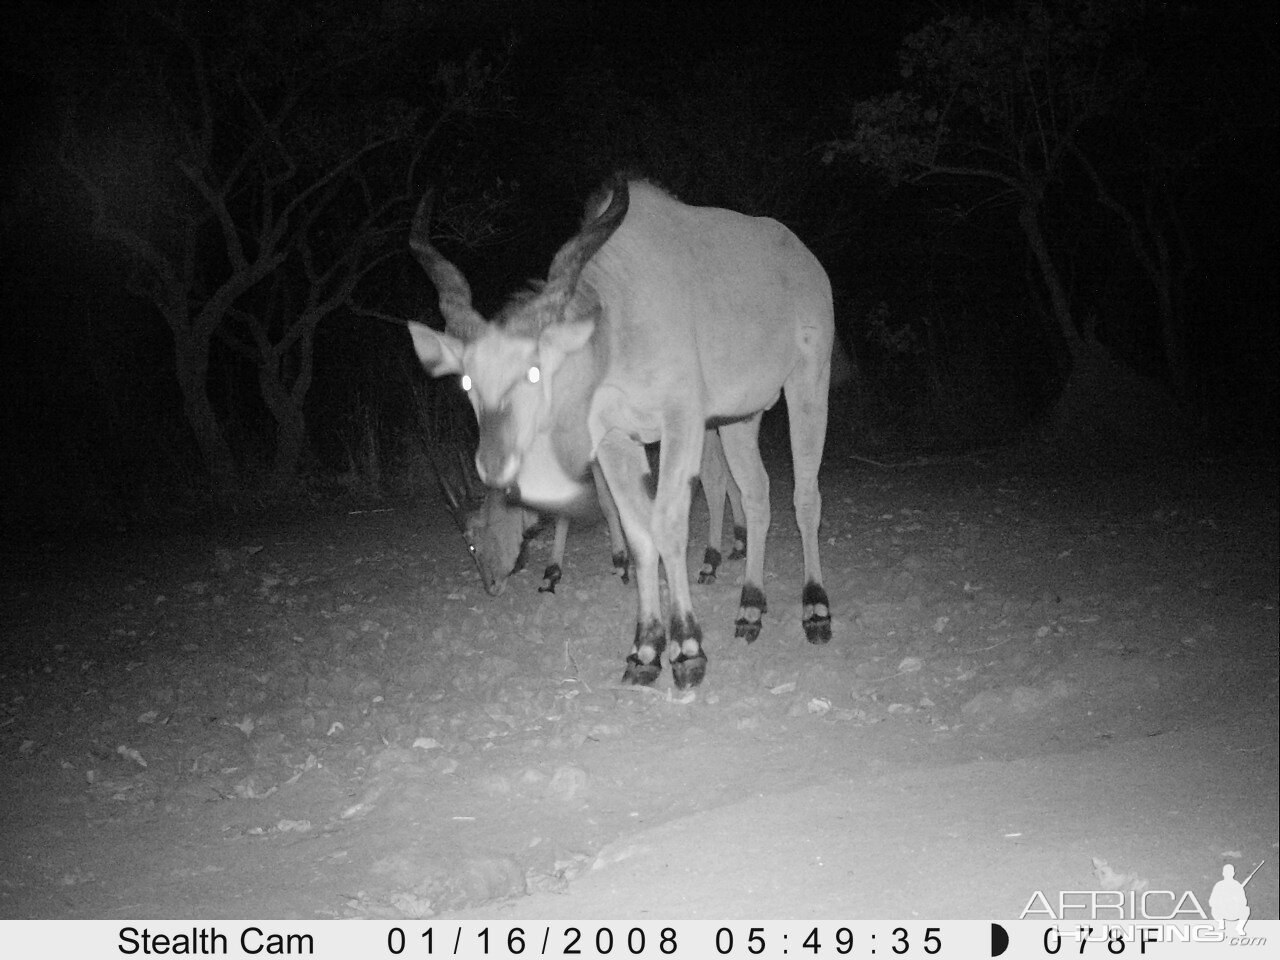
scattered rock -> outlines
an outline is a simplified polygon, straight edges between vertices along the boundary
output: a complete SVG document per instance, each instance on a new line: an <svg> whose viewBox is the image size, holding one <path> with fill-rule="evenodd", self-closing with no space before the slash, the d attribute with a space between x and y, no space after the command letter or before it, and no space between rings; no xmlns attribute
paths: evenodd
<svg viewBox="0 0 1280 960"><path fill-rule="evenodd" d="M546 788L545 792L548 798L564 802L581 801L589 786L590 778L587 772L579 767L571 765L563 765L556 768Z"/></svg>
<svg viewBox="0 0 1280 960"><path fill-rule="evenodd" d="M478 790L485 795L491 797L503 797L510 796L513 791L510 781L504 776L497 774L490 774L480 778L476 784Z"/></svg>

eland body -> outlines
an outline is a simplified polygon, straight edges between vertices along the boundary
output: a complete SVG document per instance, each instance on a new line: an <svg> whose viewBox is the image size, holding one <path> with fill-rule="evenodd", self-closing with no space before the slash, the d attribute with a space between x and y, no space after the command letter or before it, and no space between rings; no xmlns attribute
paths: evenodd
<svg viewBox="0 0 1280 960"><path fill-rule="evenodd" d="M720 209L687 206L648 182L614 177L590 203L583 227L556 253L545 285L514 299L493 324L476 314L466 280L428 242L424 200L410 242L437 289L446 332L411 323L412 340L423 364L434 375L460 373L481 427L476 467L487 486L517 489L523 502L562 510L585 496L584 476L596 460L617 504L635 565L639 599L636 632L623 680L647 685L657 678L668 641L674 682L681 688L701 683L708 662L691 602L686 560L691 480L698 473L707 426L717 426L730 470L741 491L747 526L747 559L735 633L749 642L758 637L764 611L764 547L770 518L769 481L758 450L759 417L786 392L795 485L794 506L803 546L802 624L810 642L829 641L832 625L820 567L818 536L821 502L817 481L825 434L834 325L830 279L816 258L784 224ZM658 441L663 449L655 490L650 488L644 444ZM670 586L670 612L664 623L659 590L659 558Z"/></svg>

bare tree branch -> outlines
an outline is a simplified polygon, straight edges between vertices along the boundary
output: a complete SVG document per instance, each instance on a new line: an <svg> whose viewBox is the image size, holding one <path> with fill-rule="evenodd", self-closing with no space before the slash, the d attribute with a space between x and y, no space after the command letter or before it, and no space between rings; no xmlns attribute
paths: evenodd
<svg viewBox="0 0 1280 960"><path fill-rule="evenodd" d="M354 315L383 321L402 326L406 326L413 319L396 315L358 304L352 303L348 307Z"/></svg>

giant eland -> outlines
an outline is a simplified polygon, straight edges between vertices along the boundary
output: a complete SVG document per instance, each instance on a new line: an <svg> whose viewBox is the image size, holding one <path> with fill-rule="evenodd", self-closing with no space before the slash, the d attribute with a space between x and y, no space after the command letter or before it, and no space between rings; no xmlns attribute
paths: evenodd
<svg viewBox="0 0 1280 960"><path fill-rule="evenodd" d="M759 636L764 611L764 547L770 518L769 481L757 446L761 414L786 393L793 463L795 513L803 544L802 626L810 643L826 643L832 634L829 604L822 582L818 538L821 503L817 478L824 444L834 326L831 286L824 268L796 236L780 222L716 208L688 206L646 181L614 177L589 201L583 226L555 255L545 283L517 295L491 323L475 312L465 277L428 242L426 197L415 220L410 244L435 285L447 328L443 334L415 322L409 327L419 359L432 375L460 374L481 429L475 464L484 483L496 489L516 488L521 501L555 510L583 499L588 466L596 459L614 496L635 563L638 594L637 626L623 681L647 685L657 679L668 640L673 678L678 689L699 684L708 661L691 601L686 561L691 484L700 464L706 426L718 426L729 468L741 489L748 533L747 561L734 634L750 642ZM644 443L661 441L661 465L652 495ZM667 571L671 608L664 624L658 577L659 558Z"/></svg>

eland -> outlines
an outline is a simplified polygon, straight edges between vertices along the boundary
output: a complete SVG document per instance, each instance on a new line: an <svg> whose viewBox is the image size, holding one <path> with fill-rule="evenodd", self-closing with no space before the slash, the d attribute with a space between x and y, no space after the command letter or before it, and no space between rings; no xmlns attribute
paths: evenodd
<svg viewBox="0 0 1280 960"><path fill-rule="evenodd" d="M818 260L790 230L777 221L716 208L688 206L648 182L615 176L589 201L583 226L555 255L545 283L518 295L489 323L471 306L471 291L461 272L434 249L427 234L429 195L415 217L410 244L436 288L446 332L411 322L410 331L418 357L431 375L459 374L480 424L476 468L488 487L515 490L521 501L553 511L569 509L588 495L584 477L597 461L618 508L636 569L639 613L623 682L649 685L660 675L662 654L670 643L669 661L677 688L696 686L705 676L707 657L692 604L686 559L691 482L699 469L707 426L717 426L730 470L741 491L747 526L747 558L734 634L750 643L758 637L767 607L764 592L764 548L770 519L769 480L757 446L761 414L786 394L794 476L794 507L803 547L802 626L810 643L825 643L831 638L831 617L820 566L818 535L821 507L818 476L824 445L834 328L831 282ZM662 453L656 484L651 485L644 444L660 441ZM658 576L659 559L667 572L670 611L664 622Z"/></svg>

